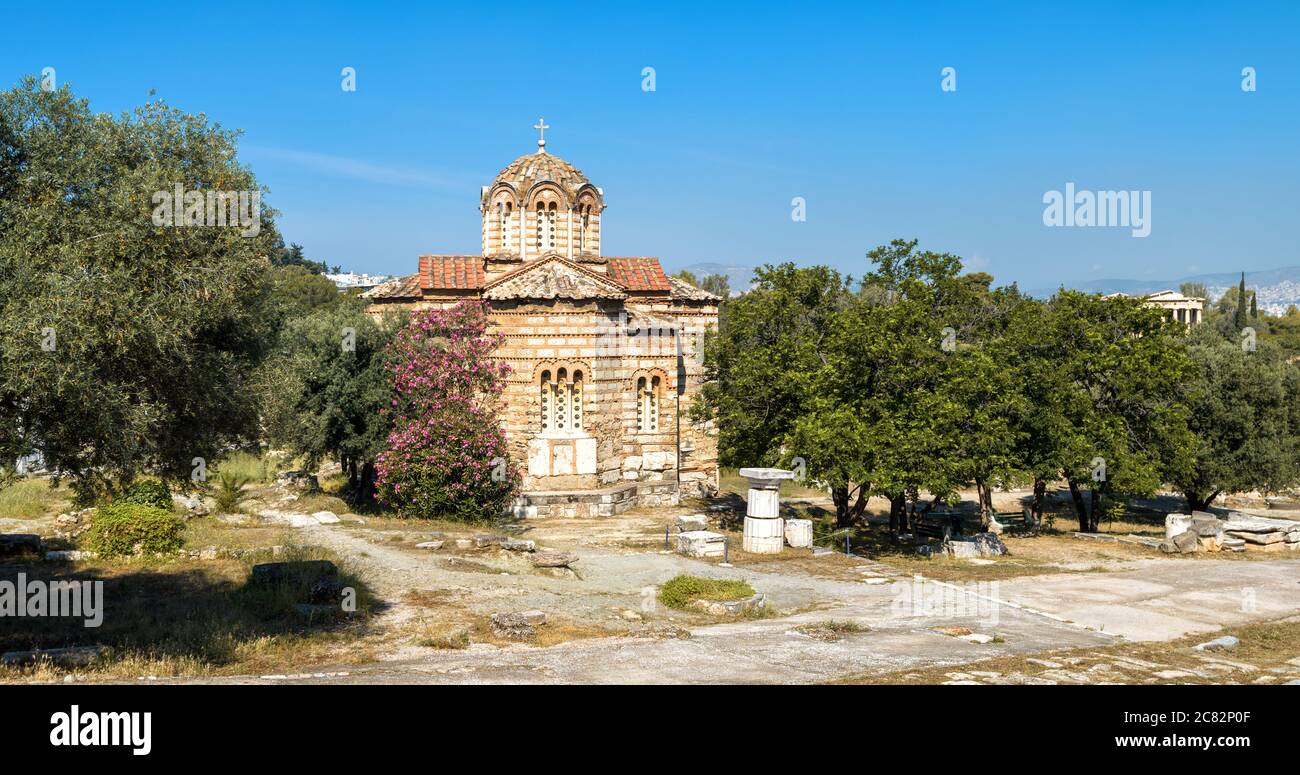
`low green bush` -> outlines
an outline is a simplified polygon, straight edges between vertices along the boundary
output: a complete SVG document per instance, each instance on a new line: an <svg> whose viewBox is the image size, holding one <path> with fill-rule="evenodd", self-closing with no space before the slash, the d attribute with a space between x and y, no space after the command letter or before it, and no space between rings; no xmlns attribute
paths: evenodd
<svg viewBox="0 0 1300 775"><path fill-rule="evenodd" d="M160 481L146 480L139 480L129 485L114 499L114 503L122 503L147 506L170 511L173 507L173 502L170 490L166 484Z"/></svg>
<svg viewBox="0 0 1300 775"><path fill-rule="evenodd" d="M103 557L128 556L138 553L155 555L173 553L182 546L183 521L169 510L139 504L118 502L98 508L91 520L91 527L86 536L86 546Z"/></svg>
<svg viewBox="0 0 1300 775"><path fill-rule="evenodd" d="M686 609L693 600L711 600L715 601L734 600L751 597L756 594L754 589L744 581L712 579L687 575L679 575L664 583L660 591L660 600L667 607L677 609Z"/></svg>

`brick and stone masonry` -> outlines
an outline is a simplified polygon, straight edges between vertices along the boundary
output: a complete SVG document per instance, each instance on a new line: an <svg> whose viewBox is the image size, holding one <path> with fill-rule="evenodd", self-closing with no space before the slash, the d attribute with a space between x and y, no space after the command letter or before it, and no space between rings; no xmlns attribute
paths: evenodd
<svg viewBox="0 0 1300 775"><path fill-rule="evenodd" d="M717 429L710 423L691 423L688 415L702 382L701 348L704 331L717 325L719 298L665 274L656 257L604 257L600 252L600 218L605 194L572 165L551 154L539 142L539 150L510 163L481 193L483 255L421 255L416 272L365 292L371 314L449 306L469 298L487 301L491 323L505 341L496 355L512 366L500 409L511 457L524 470L523 495L514 508L518 517L608 516L633 506L674 505L683 496L717 491Z"/></svg>

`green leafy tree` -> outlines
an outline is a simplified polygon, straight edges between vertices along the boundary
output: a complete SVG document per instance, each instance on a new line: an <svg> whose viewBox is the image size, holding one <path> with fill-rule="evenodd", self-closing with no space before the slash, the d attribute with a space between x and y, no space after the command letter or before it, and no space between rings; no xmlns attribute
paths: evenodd
<svg viewBox="0 0 1300 775"><path fill-rule="evenodd" d="M1194 441L1188 428L1188 412L1182 390L1194 370L1181 338L1185 329L1132 298L1106 298L1064 290L1053 299L1052 327L1045 332L1060 360L1053 366L1063 378L1059 393L1050 397L1061 407L1066 424L1056 442L1082 531L1090 532L1098 529L1106 498L1148 494L1182 475L1190 464Z"/></svg>
<svg viewBox="0 0 1300 775"><path fill-rule="evenodd" d="M1188 352L1197 366L1189 394L1189 424L1197 439L1194 463L1174 481L1186 496L1191 509L1206 510L1220 494L1252 490L1276 490L1296 482L1300 448L1300 376L1273 345L1262 343L1256 352L1246 352L1236 341L1226 340L1210 329L1197 329Z"/></svg>
<svg viewBox="0 0 1300 775"><path fill-rule="evenodd" d="M271 263L278 267L299 267L312 274L321 275L328 272L328 268L324 262L316 262L307 258L302 244L293 243L286 247L282 239L278 239L270 254Z"/></svg>
<svg viewBox="0 0 1300 775"><path fill-rule="evenodd" d="M334 282L301 266L295 264L273 268L271 275L278 315L285 320L305 316L318 309L328 309L336 307L344 296L339 292Z"/></svg>
<svg viewBox="0 0 1300 775"><path fill-rule="evenodd" d="M398 316L378 321L364 313L362 302L351 302L317 309L308 316L291 320L280 334L277 349L263 371L261 388L265 422L271 440L305 458L310 467L328 458L339 462L349 481L349 491L357 503L372 503L375 491L375 463L391 427L391 416L386 412L394 398L385 351L402 322Z"/></svg>
<svg viewBox="0 0 1300 775"><path fill-rule="evenodd" d="M188 476L193 458L215 459L219 451L257 436L257 415L249 382L273 334L267 256L277 236L265 205L248 226L156 226L160 192L212 190L261 193L251 172L236 162L236 133L156 101L121 116L93 112L66 87L46 93L30 78L0 96L0 342L0 443L39 450L50 468L83 481L130 481L139 469L153 469L165 475Z"/></svg>

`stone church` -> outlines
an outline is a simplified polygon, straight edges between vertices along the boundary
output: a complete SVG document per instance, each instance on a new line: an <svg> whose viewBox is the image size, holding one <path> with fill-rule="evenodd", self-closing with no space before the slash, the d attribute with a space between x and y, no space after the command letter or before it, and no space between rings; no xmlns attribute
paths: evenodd
<svg viewBox="0 0 1300 775"><path fill-rule="evenodd" d="M682 495L710 493L717 489L716 430L711 423L692 423L688 413L702 380L700 349L705 329L717 326L719 298L665 273L657 257L607 257L600 252L605 193L569 163L546 151L543 121L537 151L510 162L480 194L482 255L420 255L417 273L385 283L363 294L371 313L446 307L471 298L487 302L491 324L505 341L495 355L513 367L503 396L502 421L511 456L523 471L523 494L514 508L518 516L609 516L634 506L674 505Z"/></svg>

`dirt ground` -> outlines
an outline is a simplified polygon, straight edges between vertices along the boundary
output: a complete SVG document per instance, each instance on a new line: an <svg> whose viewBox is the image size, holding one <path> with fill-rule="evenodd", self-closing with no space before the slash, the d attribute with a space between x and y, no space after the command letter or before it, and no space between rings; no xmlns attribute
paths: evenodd
<svg viewBox="0 0 1300 775"><path fill-rule="evenodd" d="M1027 682L1071 682L1069 665L1054 678L1030 660L1041 654L1103 655L1114 670L1119 656L1157 662L1132 652L1181 654L1188 648L1179 638L1285 619L1300 610L1299 558L1278 555L1166 557L1143 546L1082 540L1059 528L1034 537L1007 537L1010 555L978 561L924 558L875 525L851 536L851 556L835 541L835 553L788 549L776 557L745 554L734 514L710 513L731 544L726 559L689 559L671 551L674 518L708 504L632 512L600 520L537 520L490 528L342 513L337 524L316 524L291 503L273 503L269 494L243 515L207 516L189 522L186 549L207 550L217 558L116 566L99 561L64 563L44 571L69 578L98 574L120 578L106 602L106 620L121 611L118 629L75 634L76 643L100 638L111 644L113 657L87 669L45 667L0 670L0 680L47 681L139 680L265 682L807 682L811 681L998 682L962 668L978 662L1005 666L985 671ZM336 559L373 604L342 621L278 626L217 616L259 555L271 547ZM763 612L738 617L668 609L657 602L657 587L678 574L744 580L765 597ZM195 618L185 604L201 597L221 644L123 636L123 626L145 634L166 629L167 615ZM472 546L475 536L493 532L536 542L536 550L576 553L572 570L534 568L527 552ZM532 609L547 614L530 643L512 643L489 626L492 615ZM138 592L145 577L190 581L168 608L141 611ZM54 514L0 518L0 531L49 533ZM1275 659L1257 668L1286 681L1300 673L1285 638ZM823 518L829 502L805 490L784 505L793 512ZM1164 669L1186 672L1202 660L1170 657L1168 667L1102 677L1145 682ZM1187 673L1193 682L1255 680L1259 675L1211 670ZM1134 522L1114 526L1125 534L1153 532L1155 521L1138 514ZM68 645L73 637L53 634L39 646ZM1002 492L998 508L1009 508L1020 495ZM442 541L439 549L416 547L426 541ZM18 569L0 566L0 578Z"/></svg>

